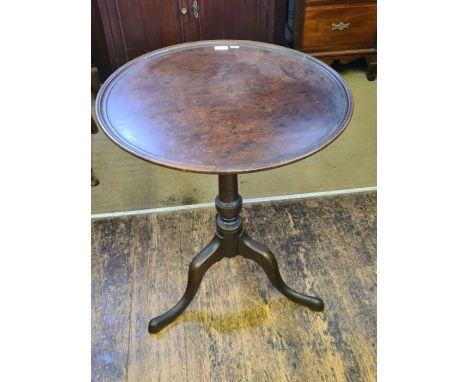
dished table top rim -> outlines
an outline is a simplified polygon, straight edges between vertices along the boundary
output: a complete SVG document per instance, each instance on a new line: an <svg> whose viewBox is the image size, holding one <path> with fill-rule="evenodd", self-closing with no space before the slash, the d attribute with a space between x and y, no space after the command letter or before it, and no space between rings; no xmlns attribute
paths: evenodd
<svg viewBox="0 0 468 382"><path fill-rule="evenodd" d="M351 119L354 107L352 95L347 85L338 73L326 64L314 57L296 50L272 44L246 40L205 40L201 41L177 44L147 53L128 62L115 71L103 84L96 98L96 114L98 122L106 136L118 146L129 153L148 162L161 166L185 172L190 172L206 174L239 174L263 171L280 167L302 160L318 152L326 147L339 137L348 125ZM220 166L215 164L202 166L182 164L170 161L165 158L158 158L153 154L147 153L122 139L115 131L107 116L106 105L109 95L114 85L133 67L153 58L160 57L178 51L203 47L218 46L226 46L235 45L265 49L311 62L336 81L342 88L346 96L348 103L346 115L340 124L334 130L335 134L311 150L297 155L292 155L284 160L269 164L258 165L254 167L249 165L243 166Z"/></svg>

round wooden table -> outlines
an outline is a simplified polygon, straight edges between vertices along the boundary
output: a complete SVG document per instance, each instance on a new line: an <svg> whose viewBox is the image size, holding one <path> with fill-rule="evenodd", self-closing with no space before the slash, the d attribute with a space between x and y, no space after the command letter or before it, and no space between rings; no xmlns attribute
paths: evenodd
<svg viewBox="0 0 468 382"><path fill-rule="evenodd" d="M211 265L225 257L241 256L255 261L263 268L272 284L289 299L317 311L323 310L324 304L320 298L301 294L288 287L282 280L275 257L269 249L253 240L244 231L241 216L242 198L238 193L237 174L265 170L285 165L307 157L324 148L340 135L349 123L353 108L351 93L341 77L328 66L312 57L291 49L259 42L228 40L216 40L182 44L151 52L128 63L113 73L102 86L96 100L97 118L104 133L116 144L133 155L150 162L178 170L219 175L219 193L215 200L217 212L215 237L192 261L189 267L187 288L182 298L172 309L150 321L149 332L156 333L173 321L189 304L195 295L205 273Z"/></svg>

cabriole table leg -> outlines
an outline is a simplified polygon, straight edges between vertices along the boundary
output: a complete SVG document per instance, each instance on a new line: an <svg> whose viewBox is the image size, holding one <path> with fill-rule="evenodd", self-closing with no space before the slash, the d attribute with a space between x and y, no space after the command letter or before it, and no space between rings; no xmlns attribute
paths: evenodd
<svg viewBox="0 0 468 382"><path fill-rule="evenodd" d="M254 261L260 265L266 274L271 283L275 286L276 289L293 302L306 306L315 311L322 311L324 308L324 302L318 297L304 295L292 289L286 285L281 276L276 258L268 248L252 239L245 233L240 238L240 242L239 251L241 256Z"/></svg>

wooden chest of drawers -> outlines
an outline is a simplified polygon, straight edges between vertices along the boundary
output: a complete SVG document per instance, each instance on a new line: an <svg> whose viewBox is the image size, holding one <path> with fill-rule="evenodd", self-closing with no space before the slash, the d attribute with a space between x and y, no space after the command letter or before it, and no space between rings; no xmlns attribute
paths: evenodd
<svg viewBox="0 0 468 382"><path fill-rule="evenodd" d="M346 63L362 57L367 59L367 79L372 80L376 79L377 67L377 8L375 0L296 0L296 22L294 40L294 47L304 52L309 53L329 64L336 60Z"/></svg>

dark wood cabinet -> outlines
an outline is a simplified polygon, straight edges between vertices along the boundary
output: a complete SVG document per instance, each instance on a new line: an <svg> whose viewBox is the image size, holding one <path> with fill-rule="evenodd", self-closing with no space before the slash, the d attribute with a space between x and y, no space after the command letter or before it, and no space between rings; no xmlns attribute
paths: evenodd
<svg viewBox="0 0 468 382"><path fill-rule="evenodd" d="M92 49L99 49L101 52L93 52L93 56L101 59L97 64L103 77L107 77L110 73L128 61L147 52L178 43L214 39L236 39L260 41L284 45L284 33L286 10L286 0L124 0L92 0L92 12L98 13L92 15L93 41L103 41L92 45Z"/></svg>
<svg viewBox="0 0 468 382"><path fill-rule="evenodd" d="M376 78L377 60L377 6L375 0L296 0L296 18L294 47L304 52L309 53L329 64L336 60L346 63L364 57L367 61L367 78L372 81Z"/></svg>

